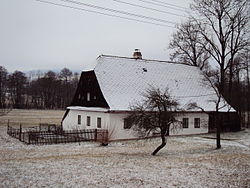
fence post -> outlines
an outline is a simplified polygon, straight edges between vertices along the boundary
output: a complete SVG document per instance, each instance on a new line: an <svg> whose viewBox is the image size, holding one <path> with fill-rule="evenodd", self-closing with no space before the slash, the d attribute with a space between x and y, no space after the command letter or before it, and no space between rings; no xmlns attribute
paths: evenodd
<svg viewBox="0 0 250 188"><path fill-rule="evenodd" d="M22 124L20 124L19 135L19 140L21 141L22 128Z"/></svg>
<svg viewBox="0 0 250 188"><path fill-rule="evenodd" d="M97 141L97 129L95 129L95 136L94 141Z"/></svg>
<svg viewBox="0 0 250 188"><path fill-rule="evenodd" d="M30 135L28 131L27 135L28 133L28 144L30 144Z"/></svg>
<svg viewBox="0 0 250 188"><path fill-rule="evenodd" d="M8 118L7 127L7 134L11 134L9 133L10 131L9 124L9 120Z"/></svg>

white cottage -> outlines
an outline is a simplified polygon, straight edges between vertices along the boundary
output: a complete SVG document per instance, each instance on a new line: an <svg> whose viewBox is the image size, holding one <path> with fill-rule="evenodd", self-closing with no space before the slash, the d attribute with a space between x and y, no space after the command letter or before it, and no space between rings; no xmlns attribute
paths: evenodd
<svg viewBox="0 0 250 188"><path fill-rule="evenodd" d="M204 77L201 71L196 67L188 65L172 63L172 62L142 59L140 52L135 52L133 58L122 57L102 55L97 58L96 67L90 71L83 71L74 97L71 105L68 107L63 119L62 124L64 130L81 129L108 129L110 134L111 140L126 139L132 139L137 137L133 130L127 129L124 120L128 115L131 105L142 99L142 93L146 91L149 87L152 87L164 89L169 88L170 95L177 99L182 109L186 109L178 117L183 123L183 128L176 133L169 133L182 135L187 134L191 134L208 133L209 113L215 111L215 105L214 100L218 99L213 88L208 85L204 84ZM201 109L187 110L190 103L196 103ZM227 107L220 110L223 111L228 111Z"/></svg>

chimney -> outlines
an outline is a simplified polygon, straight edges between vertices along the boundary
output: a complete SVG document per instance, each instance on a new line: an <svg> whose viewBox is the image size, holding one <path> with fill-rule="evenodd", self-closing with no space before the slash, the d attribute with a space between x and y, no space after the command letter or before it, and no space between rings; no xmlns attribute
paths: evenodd
<svg viewBox="0 0 250 188"><path fill-rule="evenodd" d="M134 53L133 54L133 58L136 59L142 59L142 55L139 49L135 49Z"/></svg>

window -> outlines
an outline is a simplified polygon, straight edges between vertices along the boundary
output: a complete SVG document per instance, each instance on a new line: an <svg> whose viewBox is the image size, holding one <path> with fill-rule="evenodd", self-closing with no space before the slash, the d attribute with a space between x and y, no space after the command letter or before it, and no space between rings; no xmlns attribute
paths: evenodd
<svg viewBox="0 0 250 188"><path fill-rule="evenodd" d="M83 100L84 98L84 96L80 94L79 93L78 98L79 100Z"/></svg>
<svg viewBox="0 0 250 188"><path fill-rule="evenodd" d="M90 116L87 116L87 126L90 126L91 124L91 120Z"/></svg>
<svg viewBox="0 0 250 188"><path fill-rule="evenodd" d="M78 125L82 124L81 123L81 115L78 115Z"/></svg>
<svg viewBox="0 0 250 188"><path fill-rule="evenodd" d="M183 128L188 128L189 126L189 119L187 118L183 118L182 125L183 123Z"/></svg>
<svg viewBox="0 0 250 188"><path fill-rule="evenodd" d="M101 118L99 116L97 119L97 128L101 128Z"/></svg>
<svg viewBox="0 0 250 188"><path fill-rule="evenodd" d="M200 128L200 118L194 118L194 128Z"/></svg>
<svg viewBox="0 0 250 188"><path fill-rule="evenodd" d="M130 129L132 126L132 124L130 120L128 119L124 119L124 129Z"/></svg>
<svg viewBox="0 0 250 188"><path fill-rule="evenodd" d="M87 101L90 101L90 94L91 93L87 92Z"/></svg>

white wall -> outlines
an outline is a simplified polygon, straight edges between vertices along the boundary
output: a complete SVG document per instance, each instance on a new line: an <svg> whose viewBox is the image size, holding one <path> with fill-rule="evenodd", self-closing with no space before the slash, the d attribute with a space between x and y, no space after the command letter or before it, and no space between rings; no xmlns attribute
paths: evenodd
<svg viewBox="0 0 250 188"><path fill-rule="evenodd" d="M62 124L64 130L91 129L96 129L97 127L97 118L100 117L101 119L101 128L103 129L107 129L109 122L109 113L101 112L93 112L78 110L69 110L69 112L65 118ZM90 116L91 118L91 122L90 126L87 126L87 116ZM81 123L79 126L78 123L78 115L81 115Z"/></svg>
<svg viewBox="0 0 250 188"><path fill-rule="evenodd" d="M138 138L138 137L135 132L131 129L124 129L124 118L125 118L129 115L125 113L113 113L111 114L110 115L110 131L109 129L110 134L110 138L111 140L124 139L129 139Z"/></svg>
<svg viewBox="0 0 250 188"><path fill-rule="evenodd" d="M182 118L188 118L189 120L189 127L187 128L182 128L182 127L181 123L175 130L172 125L170 128L173 131L170 131L170 135L182 135L195 134L208 133L208 127L209 115L205 113L180 113L176 118L180 121L182 121ZM112 113L114 114L110 114L110 127L112 127L109 131L110 133L110 130L113 130L111 137L112 140L121 139L127 139L138 138L137 134L132 130L130 129L124 129L124 118L126 118L128 114L122 113ZM200 128L194 128L194 118L200 118Z"/></svg>
<svg viewBox="0 0 250 188"><path fill-rule="evenodd" d="M181 113L175 118L178 119L180 121L182 121L182 118L188 118L189 120L189 124L188 128L182 128L182 126L178 129L170 132L170 135L182 135L195 134L208 133L208 129L209 115L205 113ZM200 118L200 128L194 128L194 118ZM171 125L170 130L172 127Z"/></svg>
<svg viewBox="0 0 250 188"><path fill-rule="evenodd" d="M124 113L113 113L97 112L93 112L77 110L70 110L66 117L65 118L62 124L64 130L70 130L91 129L96 129L97 127L97 117L101 117L102 125L102 129L108 129L110 138L110 140L125 139L137 138L137 137L134 132L130 129L125 129L123 128L124 124L124 118L128 115ZM91 126L87 126L87 116L91 116ZM78 125L78 115L81 115L81 125Z"/></svg>
<svg viewBox="0 0 250 188"><path fill-rule="evenodd" d="M102 129L108 129L109 133L109 139L112 140L125 139L129 139L138 138L137 134L131 129L124 129L124 118L126 118L128 114L124 113L114 113L98 112L94 112L75 110L70 110L63 122L63 130L82 129L93 129L97 128L97 118L100 117L101 119ZM182 135L195 134L208 133L208 122L209 118L208 114L204 113L180 113L177 117L178 121L182 121L182 118L189 118L189 128L183 128L179 124L179 127L170 132L170 135ZM194 118L200 118L200 128L194 128ZM87 120L87 116L91 116L91 126L86 126ZM78 125L78 115L81 115L81 125ZM173 126L170 127L173 128Z"/></svg>

